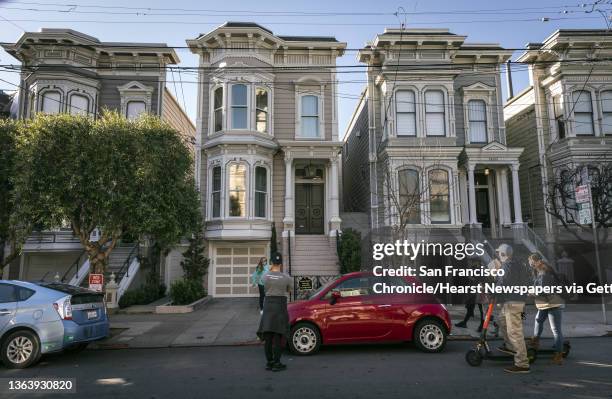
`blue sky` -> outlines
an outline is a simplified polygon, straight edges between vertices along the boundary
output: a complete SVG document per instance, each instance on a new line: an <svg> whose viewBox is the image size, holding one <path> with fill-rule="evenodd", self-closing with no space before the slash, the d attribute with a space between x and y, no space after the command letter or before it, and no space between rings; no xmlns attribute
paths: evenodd
<svg viewBox="0 0 612 399"><path fill-rule="evenodd" d="M399 27L399 19L392 14L401 6L409 14L405 18L407 28L429 27L450 29L454 33L467 35L470 42L496 42L507 48L523 48L526 43L541 41L555 30L562 28L606 28L604 20L598 13L585 13L579 1L566 0L462 1L439 0L417 1L323 1L319 0L299 1L262 1L226 0L222 2L183 0L168 1L142 0L88 0L84 1L48 0L0 0L0 42L15 42L24 31L38 31L41 27L70 28L97 37L102 41L164 42L176 46L185 46L185 39L196 37L199 33L209 31L226 21L251 21L260 23L280 35L332 35L341 41L347 42L350 49L360 48L386 27ZM365 75L361 68L351 73L339 74L339 131L343 134L364 84ZM196 85L193 75L182 75L186 111L194 121L196 114ZM183 66L197 66L197 58L186 49L176 49ZM514 72L516 93L527 85L526 72ZM340 66L357 64L355 51L348 51L339 61ZM18 84L18 74L0 71L0 78ZM0 49L0 64L16 64L16 60ZM0 81L0 89L15 89L10 84ZM332 12L356 14L352 15L319 15ZM181 86L177 83L178 98L182 104ZM112 7L143 7L142 10ZM141 15L144 13L171 14L176 15ZM167 83L170 90L175 91L174 83ZM378 13L381 15L360 15L360 13ZM146 8L159 8L168 10L146 10ZM540 18L549 18L549 22L541 22Z"/></svg>

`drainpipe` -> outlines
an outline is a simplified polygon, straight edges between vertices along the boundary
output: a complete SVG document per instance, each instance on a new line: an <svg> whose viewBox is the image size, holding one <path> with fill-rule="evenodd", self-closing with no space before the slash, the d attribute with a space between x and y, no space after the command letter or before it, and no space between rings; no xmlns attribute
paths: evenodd
<svg viewBox="0 0 612 399"><path fill-rule="evenodd" d="M506 98L510 99L514 97L513 88L512 76L511 67L511 62L509 59L506 63L506 81L507 85L508 97Z"/></svg>

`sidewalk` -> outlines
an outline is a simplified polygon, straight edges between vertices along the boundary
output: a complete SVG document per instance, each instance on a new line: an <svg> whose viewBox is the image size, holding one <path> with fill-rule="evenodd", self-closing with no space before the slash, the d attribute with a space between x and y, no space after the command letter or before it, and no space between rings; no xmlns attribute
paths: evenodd
<svg viewBox="0 0 612 399"><path fill-rule="evenodd" d="M193 313L181 314L116 314L110 316L112 333L110 338L91 345L92 348L106 349L133 348L149 348L228 345L247 345L260 343L255 336L260 316L256 298L225 298L214 299ZM612 335L612 325L603 325L600 305L568 305L564 314L564 333L567 338L603 336ZM452 333L449 339L474 339L480 337L476 330L479 322L473 319L468 322L468 328L458 328L453 326ZM532 336L535 311L534 306L528 306L525 324L525 336ZM454 324L464 318L465 310L463 305L448 306ZM550 337L550 328L546 323L544 337ZM612 310L608 315L608 320L612 323ZM479 317L478 308L475 317Z"/></svg>

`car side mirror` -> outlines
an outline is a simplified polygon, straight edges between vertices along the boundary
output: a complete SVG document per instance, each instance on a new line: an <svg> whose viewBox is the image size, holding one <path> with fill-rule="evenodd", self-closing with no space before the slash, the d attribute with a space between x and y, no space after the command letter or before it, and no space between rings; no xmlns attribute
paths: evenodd
<svg viewBox="0 0 612 399"><path fill-rule="evenodd" d="M330 303L331 305L335 304L340 297L341 299L341 295L340 291L336 290L334 290L331 292L331 296Z"/></svg>

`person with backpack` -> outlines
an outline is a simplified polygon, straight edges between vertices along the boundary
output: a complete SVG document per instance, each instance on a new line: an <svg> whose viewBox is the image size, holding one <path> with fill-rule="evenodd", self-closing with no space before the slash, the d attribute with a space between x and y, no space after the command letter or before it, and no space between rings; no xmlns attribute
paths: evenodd
<svg viewBox="0 0 612 399"><path fill-rule="evenodd" d="M540 338L542 334L545 320L548 318L551 329L554 339L553 347L555 352L552 360L552 364L563 365L563 344L562 321L563 310L565 306L565 302L561 295L555 294L550 295L540 295L535 297L535 305L538 310L535 318L534 335L529 345L538 350ZM542 287L561 286L563 285L562 277L558 275L552 267L545 262L539 254L533 253L528 258L529 264L533 269L535 278L534 285Z"/></svg>

